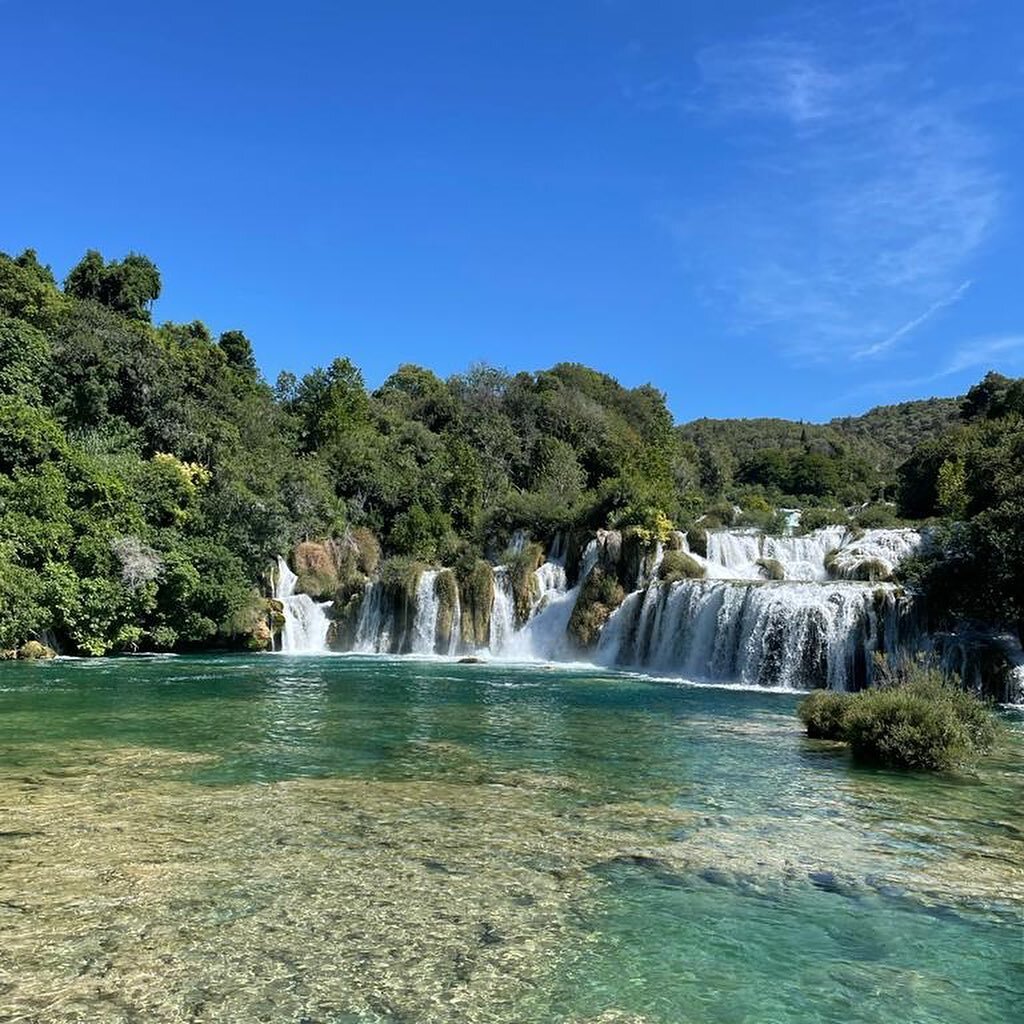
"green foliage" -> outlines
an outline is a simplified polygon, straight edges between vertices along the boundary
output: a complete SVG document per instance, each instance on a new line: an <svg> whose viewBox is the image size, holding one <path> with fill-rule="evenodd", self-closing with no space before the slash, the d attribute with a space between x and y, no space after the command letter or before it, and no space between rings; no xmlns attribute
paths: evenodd
<svg viewBox="0 0 1024 1024"><path fill-rule="evenodd" d="M403 364L371 395L352 360L342 357L299 378L283 373L272 390L258 374L250 340L236 329L215 337L203 322L151 324L151 307L162 291L159 270L138 253L111 262L92 250L68 273L63 292L31 249L16 257L0 254L0 637L6 650L51 629L66 648L88 652L251 644L260 614L254 602L275 557L309 541L335 553L339 610L350 609L383 556L455 566L464 598L463 640L469 648L485 644L493 582L482 554L497 552L517 528L546 544L559 532L580 535L609 525L622 529L629 574L671 537L673 522L697 523L688 536L693 552L706 552L706 531L735 521L773 531L782 527L776 510L786 494L803 504L876 503L892 497L896 461L911 454L900 474L900 514L946 517L936 555L917 560L910 585L942 589L932 606L949 615L1000 613L1024 627L1024 569L1021 386L991 374L963 400L910 403L822 426L774 421L709 421L674 427L662 393L648 384L631 389L588 367L566 362L536 373L513 373L481 364L444 382L428 369ZM514 571L520 617L529 604L532 551Z"/></svg>
<svg viewBox="0 0 1024 1024"><path fill-rule="evenodd" d="M895 509L892 505L878 503L861 508L854 514L853 519L855 525L863 529L890 528L897 526L899 522Z"/></svg>
<svg viewBox="0 0 1024 1024"><path fill-rule="evenodd" d="M830 525L845 525L848 521L847 513L842 508L834 507L813 507L802 510L799 525L799 533L806 534Z"/></svg>
<svg viewBox="0 0 1024 1024"><path fill-rule="evenodd" d="M683 580L704 578L706 572L705 567L688 554L680 550L670 550L665 552L658 569L658 576L661 581L671 584Z"/></svg>
<svg viewBox="0 0 1024 1024"><path fill-rule="evenodd" d="M850 694L820 689L814 691L799 704L797 712L798 716L805 726L807 734L811 738L831 740L844 740L845 717L850 703Z"/></svg>
<svg viewBox="0 0 1024 1024"><path fill-rule="evenodd" d="M868 764L912 770L945 771L973 762L993 747L999 737L999 725L989 706L960 688L957 678L949 678L933 665L905 660L888 664L883 658L877 666L878 685L855 694L816 691L802 702L797 712L812 737L847 741L855 759Z"/></svg>
<svg viewBox="0 0 1024 1024"><path fill-rule="evenodd" d="M608 573L599 566L593 569L585 581L569 620L568 633L583 652L596 646L601 630L608 619L625 598L625 590L614 574Z"/></svg>
<svg viewBox="0 0 1024 1024"><path fill-rule="evenodd" d="M960 422L943 434L920 444L900 469L899 510L906 518L942 517L931 550L901 570L905 580L916 589L924 591L936 622L950 625L965 620L1012 629L1024 638L1024 418L1024 382L989 373L962 401Z"/></svg>
<svg viewBox="0 0 1024 1024"><path fill-rule="evenodd" d="M99 251L89 250L82 259L70 272L65 282L65 293L77 299L95 301L131 319L148 321L150 317L150 306L161 294L161 278L156 266L146 256L130 252L122 261L105 262Z"/></svg>

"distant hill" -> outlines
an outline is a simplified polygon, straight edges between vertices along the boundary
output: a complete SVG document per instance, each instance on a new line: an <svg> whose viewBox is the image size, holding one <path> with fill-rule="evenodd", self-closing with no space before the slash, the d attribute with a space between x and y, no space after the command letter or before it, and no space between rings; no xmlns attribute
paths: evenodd
<svg viewBox="0 0 1024 1024"><path fill-rule="evenodd" d="M876 407L858 417L843 417L834 419L827 425L848 436L881 446L897 463L904 460L920 441L936 436L958 421L960 407L963 400L963 396L948 398L932 398Z"/></svg>
<svg viewBox="0 0 1024 1024"><path fill-rule="evenodd" d="M961 397L951 398L932 398L876 407L859 416L837 418L823 424L772 418L736 419L718 419L702 418L680 425L677 429L681 439L701 449L713 448L728 450L740 465L754 454L765 450L802 448L828 455L846 455L862 458L881 472L890 472L905 459L921 440L940 434L957 420Z"/></svg>

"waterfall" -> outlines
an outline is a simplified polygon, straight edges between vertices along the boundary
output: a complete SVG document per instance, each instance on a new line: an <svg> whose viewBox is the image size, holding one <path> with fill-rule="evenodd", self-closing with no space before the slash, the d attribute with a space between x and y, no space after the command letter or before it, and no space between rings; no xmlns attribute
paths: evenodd
<svg viewBox="0 0 1024 1024"><path fill-rule="evenodd" d="M885 578L901 560L920 548L927 537L911 529L854 531L838 524L800 535L770 536L751 528L711 530L707 536L707 558L689 552L706 570L706 578L668 583L657 580L657 566L665 555L660 546L642 553L637 579L632 561L627 571L635 587L602 628L594 658L600 664L662 672L695 680L796 688L826 685L836 689L857 689L871 679L873 653L918 649L924 641L913 602L891 584L857 581ZM486 648L493 656L514 660L578 659L567 625L589 574L600 564L607 573L622 572L629 557L619 531L599 531L582 552L577 582L569 588L565 566L569 538L559 534L549 547L548 558L533 573L524 623L517 623L516 596L510 569L499 565L493 569L493 594ZM365 653L459 654L463 611L457 592L452 608L438 578L449 569L425 569L417 581L414 603L399 599L378 580L368 585L358 616L353 649ZM439 633L442 606L452 615L451 637ZM669 547L690 552L685 535L677 533ZM516 533L510 546L525 551L526 533Z"/></svg>
<svg viewBox="0 0 1024 1024"><path fill-rule="evenodd" d="M438 614L440 605L435 586L440 570L424 570L418 580L415 597L416 605L411 648L413 654L433 654L435 650Z"/></svg>
<svg viewBox="0 0 1024 1024"><path fill-rule="evenodd" d="M515 603L511 580L505 567L501 565L494 570L494 591L491 608L488 648L492 653L507 653L515 632Z"/></svg>
<svg viewBox="0 0 1024 1024"><path fill-rule="evenodd" d="M495 570L489 646L491 653L504 658L519 660L552 660L565 657L570 654L567 632L568 623L582 586L600 558L600 549L597 540L591 540L585 549L581 563L579 581L569 590L564 564L554 551L550 560L543 563L533 574L533 598L526 623L519 629L515 629L514 596L507 571L499 566Z"/></svg>
<svg viewBox="0 0 1024 1024"><path fill-rule="evenodd" d="M281 652L288 654L314 654L327 652L326 642L330 623L324 610L330 606L330 602L319 604L306 594L295 594L297 578L283 558L279 557L274 596L283 605L284 623L281 635L282 639Z"/></svg>
<svg viewBox="0 0 1024 1024"><path fill-rule="evenodd" d="M353 646L353 650L360 653L388 653L390 649L393 624L393 610L387 606L385 586L379 581L374 581L366 589L360 609Z"/></svg>
<svg viewBox="0 0 1024 1024"><path fill-rule="evenodd" d="M836 690L856 689L870 678L873 652L894 653L901 641L916 640L896 588L849 583L766 583L701 580L651 585L644 594L632 594L612 616L601 637L597 657L604 664L668 672L699 681L726 682L804 689L824 684Z"/></svg>

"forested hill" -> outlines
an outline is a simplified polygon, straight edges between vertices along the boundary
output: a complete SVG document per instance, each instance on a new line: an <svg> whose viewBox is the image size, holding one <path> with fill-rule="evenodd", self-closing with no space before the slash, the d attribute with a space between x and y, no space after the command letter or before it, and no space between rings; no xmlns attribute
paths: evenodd
<svg viewBox="0 0 1024 1024"><path fill-rule="evenodd" d="M772 421L700 421L676 428L661 393L650 385L627 389L607 375L573 363L525 374L480 365L443 381L425 367L401 366L374 392L367 389L357 365L344 356L299 378L285 373L271 386L260 376L248 338L238 329L214 336L203 322L152 324L151 309L163 286L157 266L137 253L113 261L89 251L61 285L31 250L14 257L0 254L0 649L14 648L29 638L52 636L69 651L95 654L130 649L182 649L243 642L263 613L269 565L304 539L361 536L363 554L457 566L500 555L513 530L524 527L542 541L559 531L631 526L653 537L710 513L731 522L739 505L742 522L777 529L779 505L821 506L820 521L855 506L862 525L893 520L899 510L917 516L972 514L1022 474L1012 472L1022 394L1016 384L991 375L959 406L955 400L910 403L819 426ZM977 462L993 443L998 423L1005 472ZM897 471L896 454L911 453L912 474Z"/></svg>
<svg viewBox="0 0 1024 1024"><path fill-rule="evenodd" d="M772 418L696 419L677 427L681 438L700 447L718 446L728 452L738 465L764 449L809 449L832 455L846 453L863 458L883 472L891 473L910 453L918 443L947 429L958 421L962 397L952 398L931 398L875 407L860 416L836 418L823 424Z"/></svg>
<svg viewBox="0 0 1024 1024"><path fill-rule="evenodd" d="M847 502L894 494L897 469L919 443L951 427L959 420L962 398L952 398L931 398L872 408L861 416L837 418L823 424L774 418L697 419L679 426L676 431L683 442L704 453L704 459L740 482L802 494L800 481L790 481L791 463L809 452L823 458L811 461L810 475L817 473L816 465L831 479L831 469L852 484L844 497Z"/></svg>

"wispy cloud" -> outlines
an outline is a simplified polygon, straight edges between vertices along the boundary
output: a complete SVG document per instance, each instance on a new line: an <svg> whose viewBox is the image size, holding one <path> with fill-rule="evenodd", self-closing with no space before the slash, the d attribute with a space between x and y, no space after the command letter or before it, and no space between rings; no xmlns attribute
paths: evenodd
<svg viewBox="0 0 1024 1024"><path fill-rule="evenodd" d="M954 291L935 302L922 313L902 325L886 338L854 353L854 358L862 358L876 356L891 349L902 340L944 309L956 303L966 294L972 283L969 279L959 285Z"/></svg>
<svg viewBox="0 0 1024 1024"><path fill-rule="evenodd" d="M934 376L941 377L981 368L990 369L997 361L1002 364L1020 359L1024 354L1024 334L1012 334L1003 336L976 338L959 345L943 368Z"/></svg>
<svg viewBox="0 0 1024 1024"><path fill-rule="evenodd" d="M874 379L835 397L836 408L844 409L850 400L884 392L910 393L950 377L970 372L970 377L976 377L980 372L998 368L1006 372L1013 372L1019 368L1024 368L1024 334L1013 333L1005 335L984 336L958 342L934 372L904 379Z"/></svg>
<svg viewBox="0 0 1024 1024"><path fill-rule="evenodd" d="M688 114L719 128L724 148L722 182L714 199L671 219L673 230L695 257L701 280L727 307L734 326L769 339L800 359L893 355L914 332L968 294L972 264L995 225L1002 202L1002 179L996 171L988 139L959 95L942 93L910 57L876 39L849 38L842 31L818 31L806 18L789 31L707 48L696 55L699 84L686 103Z"/></svg>

